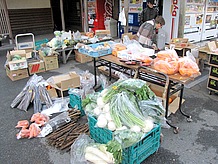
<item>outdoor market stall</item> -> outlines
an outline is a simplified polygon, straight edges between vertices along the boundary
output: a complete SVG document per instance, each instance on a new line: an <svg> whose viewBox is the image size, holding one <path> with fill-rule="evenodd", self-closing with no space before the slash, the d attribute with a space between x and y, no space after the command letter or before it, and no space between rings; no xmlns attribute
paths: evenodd
<svg viewBox="0 0 218 164"><path fill-rule="evenodd" d="M118 56L125 56L125 60L116 56L112 55L107 51L103 53L97 53L93 56L90 52L92 51L85 51L81 47L80 51L85 53L85 54L93 57L94 69L95 81L95 85L97 85L97 71L99 67L102 72L106 72L110 79L113 77L115 71L126 74L130 77L136 77L165 88L165 90L162 97L165 103L166 112L165 117L167 118L169 114L168 112L169 102L170 96L180 93L177 109L173 111L175 112L178 108L182 114L187 117L187 121L192 121L190 116L185 114L181 109L181 105L183 101L183 96L184 84L192 80L196 77L200 75L199 70L195 62L194 66L196 70L192 72L185 68L185 72L182 67L180 73L177 73L177 69L173 70L171 67L170 73L166 72L162 73L158 70L151 64L145 63L145 65L148 64L146 67L140 65L143 65L141 60L133 59L127 60L128 57L122 54L118 54ZM173 127L175 133L178 133L178 127L168 124ZM154 58L158 59L158 56L153 54ZM163 56L167 53L163 51ZM147 62L147 58L142 60ZM183 62L187 63L183 61L181 62L181 66ZM160 52L159 57L162 55ZM187 60L187 57L183 59ZM159 68L160 70L163 69L164 68ZM110 43L108 44L113 47ZM179 59L178 56L175 57ZM173 58L176 56L172 57Z"/></svg>

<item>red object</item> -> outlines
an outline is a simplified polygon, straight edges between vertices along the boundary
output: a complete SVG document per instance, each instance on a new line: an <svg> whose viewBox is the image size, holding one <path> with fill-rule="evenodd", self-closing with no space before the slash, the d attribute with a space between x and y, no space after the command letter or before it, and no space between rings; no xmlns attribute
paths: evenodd
<svg viewBox="0 0 218 164"><path fill-rule="evenodd" d="M95 32L95 30L103 30L105 29L104 22L105 21L104 18L105 10L104 3L105 5L105 0L96 0L96 10L95 8L96 17L93 24L94 26L95 27L91 29Z"/></svg>

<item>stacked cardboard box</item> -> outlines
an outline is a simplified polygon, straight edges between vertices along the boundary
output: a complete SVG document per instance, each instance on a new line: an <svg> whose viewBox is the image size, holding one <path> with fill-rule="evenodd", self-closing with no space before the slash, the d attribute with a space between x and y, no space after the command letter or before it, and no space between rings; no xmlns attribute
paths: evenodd
<svg viewBox="0 0 218 164"><path fill-rule="evenodd" d="M19 80L24 78L29 77L28 71L27 67L28 69L27 59L29 54L24 50L15 50L11 51L8 51L7 56L7 60L8 62L6 66L6 73L9 78L13 81ZM20 59L16 58L18 59L14 60L16 56L19 57L17 56L21 57Z"/></svg>

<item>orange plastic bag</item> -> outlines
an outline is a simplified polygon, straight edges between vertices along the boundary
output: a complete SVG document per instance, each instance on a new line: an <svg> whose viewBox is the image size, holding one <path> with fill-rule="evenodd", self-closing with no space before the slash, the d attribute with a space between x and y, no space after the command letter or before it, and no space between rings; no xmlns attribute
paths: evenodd
<svg viewBox="0 0 218 164"><path fill-rule="evenodd" d="M163 73L170 75L177 73L179 69L179 66L178 61L168 61L170 62L163 60L155 60L154 65L154 69Z"/></svg>

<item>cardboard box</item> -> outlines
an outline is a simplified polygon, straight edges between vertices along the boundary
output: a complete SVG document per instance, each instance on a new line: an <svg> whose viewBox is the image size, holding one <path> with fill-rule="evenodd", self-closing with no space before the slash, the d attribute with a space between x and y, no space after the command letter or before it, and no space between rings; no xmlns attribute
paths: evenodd
<svg viewBox="0 0 218 164"><path fill-rule="evenodd" d="M122 35L121 37L122 41L124 36L128 36L130 40L132 40L134 36L132 32L130 33L126 33L122 34Z"/></svg>
<svg viewBox="0 0 218 164"><path fill-rule="evenodd" d="M55 88L52 88L47 90L50 97L51 98L57 98L58 96Z"/></svg>
<svg viewBox="0 0 218 164"><path fill-rule="evenodd" d="M24 50L15 50L11 51L8 51L7 54L8 63L10 70L16 70L21 69L28 68L28 66L26 58L26 51ZM14 60L13 62L13 58L15 55L19 55L22 59L18 60Z"/></svg>
<svg viewBox="0 0 218 164"><path fill-rule="evenodd" d="M37 73L44 72L45 72L45 68L44 61L40 60L36 60L38 61L33 61L29 63L28 64L28 70L30 75Z"/></svg>
<svg viewBox="0 0 218 164"><path fill-rule="evenodd" d="M110 30L95 30L95 35L110 35Z"/></svg>
<svg viewBox="0 0 218 164"><path fill-rule="evenodd" d="M48 80L49 86L50 84L53 88L57 88L56 89L61 91L61 95L63 98L63 91L65 91L69 89L69 88L73 88L80 87L80 76L78 75L74 72L69 72L68 74L64 74L50 77Z"/></svg>
<svg viewBox="0 0 218 164"><path fill-rule="evenodd" d="M174 46L177 48L183 48L189 46L188 38L173 38L172 40L171 38L170 44L176 45Z"/></svg>
<svg viewBox="0 0 218 164"><path fill-rule="evenodd" d="M211 51L209 52L214 52L217 48L216 42L214 41L209 42L207 43L208 49Z"/></svg>
<svg viewBox="0 0 218 164"><path fill-rule="evenodd" d="M179 105L179 102L180 98L178 92L174 94L169 97L173 100L172 101L169 105L168 108L168 115L172 114L171 113L175 114L178 109ZM152 91L156 94L156 96L163 100L163 94L164 88L160 86L154 84L148 83L147 83ZM182 99L182 103L184 103L184 101L186 100Z"/></svg>
<svg viewBox="0 0 218 164"><path fill-rule="evenodd" d="M49 70L51 70L59 68L58 60L58 56L57 55L45 56L44 56L42 51L39 51L39 56L44 62L46 71Z"/></svg>
<svg viewBox="0 0 218 164"><path fill-rule="evenodd" d="M10 70L9 66L7 64L6 67L6 73L9 78L13 81L19 80L24 78L29 77L28 71L27 68L16 70Z"/></svg>
<svg viewBox="0 0 218 164"><path fill-rule="evenodd" d="M77 51L79 50L74 50L75 54L75 60L81 63L85 63L89 62L93 60L93 58L87 55L83 54L79 52Z"/></svg>

